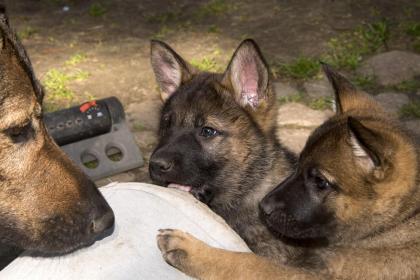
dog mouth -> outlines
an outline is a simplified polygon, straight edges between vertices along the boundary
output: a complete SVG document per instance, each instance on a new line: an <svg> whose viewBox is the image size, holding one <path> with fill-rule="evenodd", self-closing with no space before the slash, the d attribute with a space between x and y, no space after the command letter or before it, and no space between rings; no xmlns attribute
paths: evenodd
<svg viewBox="0 0 420 280"><path fill-rule="evenodd" d="M283 213L276 212L268 215L260 212L260 218L269 230L273 234L279 238L286 238L292 240L299 240L316 239L324 237L321 233L319 229L316 225L308 226L309 225L304 225L298 222L292 217Z"/></svg>
<svg viewBox="0 0 420 280"><path fill-rule="evenodd" d="M213 199L214 197L214 193L211 187L207 185L206 184L197 186L187 185L176 183L168 183L166 187L171 188L190 193L191 194L197 199L203 203L209 205Z"/></svg>
<svg viewBox="0 0 420 280"><path fill-rule="evenodd" d="M169 188L177 189L182 191L191 193L191 192L193 188L192 186L185 185L173 183L170 183L166 186Z"/></svg>

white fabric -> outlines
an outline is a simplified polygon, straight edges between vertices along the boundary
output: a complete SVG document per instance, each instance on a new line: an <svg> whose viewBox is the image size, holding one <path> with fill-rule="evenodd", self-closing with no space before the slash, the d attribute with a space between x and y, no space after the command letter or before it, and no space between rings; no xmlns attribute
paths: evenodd
<svg viewBox="0 0 420 280"><path fill-rule="evenodd" d="M34 257L29 256L25 253L0 272L0 279L17 280L48 280L52 279L67 280L71 279L102 280L110 279L114 280L147 279L188 279L188 277L165 263L156 244L156 236L159 228L176 228L189 232L200 239L213 246L236 251L250 251L246 245L234 231L230 229L224 221L205 206L187 193L172 189L168 189L144 183L113 183L102 188L101 191L114 211L116 218L116 224L114 233L88 248L84 248L66 256L50 258Z"/></svg>

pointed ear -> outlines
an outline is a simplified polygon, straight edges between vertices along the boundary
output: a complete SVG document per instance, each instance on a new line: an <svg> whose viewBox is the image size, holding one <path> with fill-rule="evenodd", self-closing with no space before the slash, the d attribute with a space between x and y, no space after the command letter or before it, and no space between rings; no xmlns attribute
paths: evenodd
<svg viewBox="0 0 420 280"><path fill-rule="evenodd" d="M190 80L194 71L192 67L179 56L170 46L163 42L156 40L151 40L151 62L155 77L161 91L161 96L164 101L175 92L181 85L183 83Z"/></svg>
<svg viewBox="0 0 420 280"><path fill-rule="evenodd" d="M269 71L266 63L257 44L252 39L247 39L242 42L236 50L224 74L223 81L224 84L233 88L236 100L241 106L245 107L249 106L255 110L260 104L262 100L267 99L267 92L269 80Z"/></svg>
<svg viewBox="0 0 420 280"><path fill-rule="evenodd" d="M0 21L4 23L5 25L9 26L9 22L7 14L6 7L2 4L0 4Z"/></svg>
<svg viewBox="0 0 420 280"><path fill-rule="evenodd" d="M5 7L2 5L0 5L0 55L2 59L9 61L3 67L9 71L14 71L11 66L14 63L8 63L11 61L17 62L17 67L22 68L30 80L35 94L39 104L42 104L43 97L44 95L44 91L42 86L35 76L29 57L26 52L25 48L24 48L16 34L10 26ZM23 82L21 81L16 81L6 81L9 82Z"/></svg>
<svg viewBox="0 0 420 280"><path fill-rule="evenodd" d="M378 171L373 175L380 177L383 175L379 175L385 170L385 160L384 156L388 147L386 147L384 139L381 135L365 126L359 121L355 118L349 117L347 121L349 134L349 140L354 155L359 166L363 168L367 172L365 173L370 173L375 170Z"/></svg>
<svg viewBox="0 0 420 280"><path fill-rule="evenodd" d="M0 4L0 23L5 26L9 27L9 22L8 17L7 15L5 6L2 4ZM1 34L0 41L0 49L3 49L5 44L5 38L4 34Z"/></svg>
<svg viewBox="0 0 420 280"><path fill-rule="evenodd" d="M335 96L335 111L338 115L349 111L355 109L359 109L382 110L379 104L376 103L371 96L365 93L358 90L343 76L337 72L333 69L327 64L321 62L323 70L328 79L332 85L334 90Z"/></svg>

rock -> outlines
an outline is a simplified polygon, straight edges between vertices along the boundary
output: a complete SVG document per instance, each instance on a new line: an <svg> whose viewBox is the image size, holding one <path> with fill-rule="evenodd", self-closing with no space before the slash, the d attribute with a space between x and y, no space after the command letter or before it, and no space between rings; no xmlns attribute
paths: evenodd
<svg viewBox="0 0 420 280"><path fill-rule="evenodd" d="M299 91L295 88L291 86L287 83L281 82L275 82L274 84L273 82L273 87L276 94L277 98L288 97L295 96L299 94Z"/></svg>
<svg viewBox="0 0 420 280"><path fill-rule="evenodd" d="M147 101L136 103L129 104L126 110L127 115L129 121L138 124L144 128L144 129L156 131L158 128L160 116L160 111L162 104L162 102L158 100L145 100Z"/></svg>
<svg viewBox="0 0 420 280"><path fill-rule="evenodd" d="M408 52L400 51L392 51L376 55L366 60L362 65L358 71L361 75L370 76L374 75L380 85L386 86L398 84L404 81L411 80L416 76L420 75L420 55Z"/></svg>
<svg viewBox="0 0 420 280"><path fill-rule="evenodd" d="M318 80L314 80L308 81L304 83L304 88L306 92L307 95L312 99L317 99L325 97L332 97L334 96L334 92L332 87L327 78L325 76L325 78Z"/></svg>
<svg viewBox="0 0 420 280"><path fill-rule="evenodd" d="M279 126L297 127L301 128L303 127L307 127L311 128L319 126L321 124L331 116L334 114L331 110L320 111L314 110L302 104L298 103L286 103L279 108L277 122Z"/></svg>
<svg viewBox="0 0 420 280"><path fill-rule="evenodd" d="M291 150L292 152L297 153L301 152L305 144L308 137L311 133L313 129L305 128L298 128L294 129L294 128L279 127L276 133L278 138L283 145Z"/></svg>
<svg viewBox="0 0 420 280"><path fill-rule="evenodd" d="M382 93L375 96L375 99L389 112L396 114L398 114L401 108L405 105L409 103L410 101L407 95L402 93L399 93L390 92L386 93Z"/></svg>
<svg viewBox="0 0 420 280"><path fill-rule="evenodd" d="M412 120L404 121L403 124L406 129L413 133L416 138L417 142L420 143L420 119L414 119L416 120Z"/></svg>

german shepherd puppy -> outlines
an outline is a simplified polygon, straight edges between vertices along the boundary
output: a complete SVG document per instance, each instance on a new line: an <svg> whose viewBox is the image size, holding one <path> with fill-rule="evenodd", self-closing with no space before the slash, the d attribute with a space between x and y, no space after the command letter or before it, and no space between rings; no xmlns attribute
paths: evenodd
<svg viewBox="0 0 420 280"><path fill-rule="evenodd" d="M25 249L50 254L65 253L90 243L105 230L113 226L114 220L113 212L96 187L64 154L48 135L42 121L42 108L43 90L35 76L26 52L9 26L4 7L0 7L0 199L0 242L5 245L16 246Z"/></svg>
<svg viewBox="0 0 420 280"><path fill-rule="evenodd" d="M230 226L240 234L254 252L265 256L282 260L283 245L270 233L258 217L258 204L261 199L291 172L295 157L279 144L275 135L277 108L273 91L271 87L268 67L256 43L251 40L244 40L234 53L225 73L215 73L201 72L191 66L166 44L158 41L151 41L151 63L165 101L161 114L159 134L160 140L150 159L149 168L151 178L159 184L180 189L189 192L225 219Z"/></svg>
<svg viewBox="0 0 420 280"><path fill-rule="evenodd" d="M274 264L263 258L247 253L235 253L209 247L186 233L173 230L163 230L158 237L158 244L166 261L190 275L202 279L420 279L420 209L419 154L412 139L401 129L398 121L393 119L368 95L356 89L342 76L324 65L325 71L335 89L337 113L310 136L300 156L296 171L266 196L260 204L262 218L274 234L294 239L300 248L305 248L305 253L296 255L292 265Z"/></svg>

